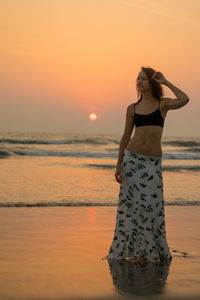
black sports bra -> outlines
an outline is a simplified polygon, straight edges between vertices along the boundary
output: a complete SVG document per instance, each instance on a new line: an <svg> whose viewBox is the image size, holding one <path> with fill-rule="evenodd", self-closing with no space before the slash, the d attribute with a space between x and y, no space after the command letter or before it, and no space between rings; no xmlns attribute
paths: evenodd
<svg viewBox="0 0 200 300"><path fill-rule="evenodd" d="M135 103L134 106L134 122L136 127L152 125L156 126L160 126L163 127L164 125L164 119L161 114L160 111L159 107L153 112L149 114L139 114L135 113ZM160 106L160 103L159 104Z"/></svg>

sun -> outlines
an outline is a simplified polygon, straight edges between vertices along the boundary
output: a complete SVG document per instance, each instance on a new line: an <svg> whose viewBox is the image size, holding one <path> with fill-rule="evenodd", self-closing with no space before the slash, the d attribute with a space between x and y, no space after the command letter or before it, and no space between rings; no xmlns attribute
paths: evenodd
<svg viewBox="0 0 200 300"><path fill-rule="evenodd" d="M89 118L91 121L95 121L97 118L97 114L93 113L92 112L89 116Z"/></svg>

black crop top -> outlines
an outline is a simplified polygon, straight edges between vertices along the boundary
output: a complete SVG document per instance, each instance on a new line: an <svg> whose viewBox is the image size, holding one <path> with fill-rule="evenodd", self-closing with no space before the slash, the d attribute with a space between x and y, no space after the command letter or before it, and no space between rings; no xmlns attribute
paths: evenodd
<svg viewBox="0 0 200 300"><path fill-rule="evenodd" d="M135 113L135 103L134 106L134 122L136 127L151 125L164 127L164 119L161 114L160 111L159 107L153 112L149 114L139 114Z"/></svg>

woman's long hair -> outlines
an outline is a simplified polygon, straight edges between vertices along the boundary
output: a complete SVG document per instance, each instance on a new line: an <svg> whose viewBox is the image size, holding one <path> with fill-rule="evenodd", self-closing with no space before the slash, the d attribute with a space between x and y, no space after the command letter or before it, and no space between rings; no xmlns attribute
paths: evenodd
<svg viewBox="0 0 200 300"><path fill-rule="evenodd" d="M150 85L151 85L153 96L158 99L161 100L161 98L163 95L163 91L162 87L156 80L152 79L153 73L154 75L155 70L149 67L143 67L142 65L141 70L142 72L143 70L146 74ZM138 101L136 103L140 102L142 99L142 92L137 89L137 82L136 84L136 88L138 92Z"/></svg>

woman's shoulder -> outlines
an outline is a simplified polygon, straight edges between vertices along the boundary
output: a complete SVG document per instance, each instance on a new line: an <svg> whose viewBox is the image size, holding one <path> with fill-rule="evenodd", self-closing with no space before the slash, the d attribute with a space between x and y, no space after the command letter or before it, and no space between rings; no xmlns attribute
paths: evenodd
<svg viewBox="0 0 200 300"><path fill-rule="evenodd" d="M135 102L130 103L127 107L127 110L134 111L135 103L136 105L137 101Z"/></svg>
<svg viewBox="0 0 200 300"><path fill-rule="evenodd" d="M136 102L132 103L130 103L127 107L127 113L133 116L134 116L134 108L135 110L134 105L135 107Z"/></svg>
<svg viewBox="0 0 200 300"><path fill-rule="evenodd" d="M137 101L130 103L127 108L133 109L135 105L137 102Z"/></svg>

